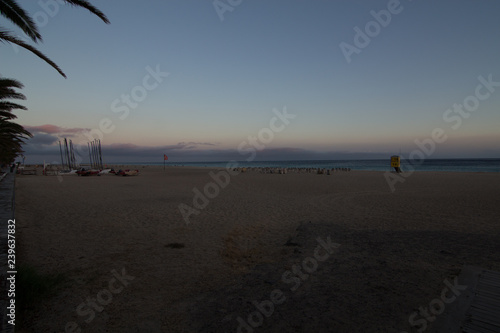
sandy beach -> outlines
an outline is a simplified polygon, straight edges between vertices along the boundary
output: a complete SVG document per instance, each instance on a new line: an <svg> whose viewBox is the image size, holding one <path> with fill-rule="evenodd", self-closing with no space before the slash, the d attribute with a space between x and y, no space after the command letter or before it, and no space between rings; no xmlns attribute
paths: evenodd
<svg viewBox="0 0 500 333"><path fill-rule="evenodd" d="M16 216L19 254L18 261L34 267L42 274L61 273L66 279L54 296L43 301L39 309L29 314L23 332L92 332L410 332L409 315L439 296L447 278L451 282L465 264L500 270L500 173L413 173L391 191L382 172L338 172L328 175L290 173L285 175L248 172L231 176L227 186L213 190L207 202L192 203L197 189L202 192L207 183L215 183L209 172L216 174L221 170L178 167L141 167L138 177L18 176L16 182ZM196 210L187 223L179 209L181 203ZM426 332L432 332L432 321L427 321ZM251 318L261 303L263 309Z"/></svg>

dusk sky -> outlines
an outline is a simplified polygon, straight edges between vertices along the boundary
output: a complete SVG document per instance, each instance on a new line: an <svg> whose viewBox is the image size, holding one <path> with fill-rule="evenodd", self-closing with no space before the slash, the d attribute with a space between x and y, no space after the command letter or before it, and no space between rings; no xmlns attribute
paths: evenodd
<svg viewBox="0 0 500 333"><path fill-rule="evenodd" d="M426 158L500 158L500 2L492 0L474 1L457 0L435 1L414 0L388 1L223 0L217 1L186 0L168 1L95 0L90 1L108 16L111 24L107 25L84 9L61 5L56 1L19 1L34 16L44 40L37 47L59 65L69 78L65 79L51 67L28 51L5 44L0 45L1 76L20 80L26 86L22 91L28 98L22 102L30 111L17 111L18 121L35 135L26 148L26 164L60 159L57 141L64 137L86 146L91 137L101 138L105 162L140 161L161 162L164 152L172 162L197 161L245 160L250 157L251 136L257 138L256 160L291 159L386 158L395 153L409 154L419 147L414 140L432 140L432 133L437 127L445 137ZM2 17L0 24L21 35L21 31L13 27ZM285 112L296 117L283 120L272 120Z"/></svg>

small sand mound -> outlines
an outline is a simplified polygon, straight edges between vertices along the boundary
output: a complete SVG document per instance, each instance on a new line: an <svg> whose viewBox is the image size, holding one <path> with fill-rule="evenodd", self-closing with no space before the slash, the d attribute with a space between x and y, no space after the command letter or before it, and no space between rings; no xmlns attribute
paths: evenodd
<svg viewBox="0 0 500 333"><path fill-rule="evenodd" d="M257 264L268 262L272 262L272 258L273 256L268 249L269 245L264 238L265 238L266 228L262 225L243 227L239 226L234 228L222 238L224 248L219 252L223 258L236 272L241 273L247 272Z"/></svg>

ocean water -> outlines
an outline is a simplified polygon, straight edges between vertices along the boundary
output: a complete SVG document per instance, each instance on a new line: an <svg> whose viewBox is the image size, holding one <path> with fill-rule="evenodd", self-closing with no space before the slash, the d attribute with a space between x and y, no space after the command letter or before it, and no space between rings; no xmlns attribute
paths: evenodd
<svg viewBox="0 0 500 333"><path fill-rule="evenodd" d="M239 167L249 167L308 168L350 168L353 170L378 171L389 171L393 170L390 166L390 159L382 160L313 160L279 161L254 161L250 162L244 161L240 161L236 162ZM401 167L403 171L433 171L456 172L500 172L500 159L427 159L420 163L410 163L412 161L401 159ZM229 161L221 161L219 162L167 162L166 165L173 166L215 167L226 167ZM153 163L128 163L138 165L163 165L163 162Z"/></svg>

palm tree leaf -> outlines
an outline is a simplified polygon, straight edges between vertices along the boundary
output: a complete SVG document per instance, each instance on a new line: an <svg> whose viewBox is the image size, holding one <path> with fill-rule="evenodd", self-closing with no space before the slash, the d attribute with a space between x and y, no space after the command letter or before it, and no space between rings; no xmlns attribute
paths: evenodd
<svg viewBox="0 0 500 333"><path fill-rule="evenodd" d="M17 92L13 89L9 88L0 88L0 100L8 98L20 99L24 100L27 98L22 94Z"/></svg>
<svg viewBox="0 0 500 333"><path fill-rule="evenodd" d="M0 108L0 119L5 120L12 120L17 118L18 117L11 112L6 110L1 110Z"/></svg>
<svg viewBox="0 0 500 333"><path fill-rule="evenodd" d="M13 23L20 28L35 42L42 40L42 38L35 23L29 14L17 4L17 2L13 0L0 0L0 14L11 21Z"/></svg>
<svg viewBox="0 0 500 333"><path fill-rule="evenodd" d="M1 135L11 135L15 138L22 139L23 136L30 137L34 136L21 125L6 120L2 120L1 122L0 120L0 131Z"/></svg>
<svg viewBox="0 0 500 333"><path fill-rule="evenodd" d="M88 10L92 13L99 17L104 23L109 24L111 24L106 16L106 15L87 1L85 0L65 0L65 2L71 5L76 6L82 7Z"/></svg>
<svg viewBox="0 0 500 333"><path fill-rule="evenodd" d="M11 111L14 109L26 109L24 106L14 103L6 101L2 101L2 99L10 98L25 99L24 95L16 91L15 88L21 89L24 85L17 80L0 77L0 162L5 163L9 163L15 159L17 155L23 151L22 148L28 138L32 137L32 134L22 126L11 121L12 120L17 118Z"/></svg>
<svg viewBox="0 0 500 333"><path fill-rule="evenodd" d="M6 78L1 78L0 76L0 88L7 87L13 87L21 89L25 86L19 81L14 79Z"/></svg>
<svg viewBox="0 0 500 333"><path fill-rule="evenodd" d="M4 30L0 30L0 42L9 42L15 44L24 48L30 51L46 62L59 72L65 79L67 77L64 73L55 63L42 53L32 46L17 38L11 34L7 31Z"/></svg>
<svg viewBox="0 0 500 333"><path fill-rule="evenodd" d="M24 100L27 98L22 94L16 91L14 88L17 88L21 89L25 86L22 83L14 79L4 78L0 77L0 99L12 98Z"/></svg>
<svg viewBox="0 0 500 333"><path fill-rule="evenodd" d="M25 106L15 103L4 101L0 101L0 111L7 111L9 112L15 109L27 110L27 108Z"/></svg>

